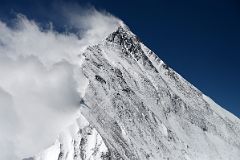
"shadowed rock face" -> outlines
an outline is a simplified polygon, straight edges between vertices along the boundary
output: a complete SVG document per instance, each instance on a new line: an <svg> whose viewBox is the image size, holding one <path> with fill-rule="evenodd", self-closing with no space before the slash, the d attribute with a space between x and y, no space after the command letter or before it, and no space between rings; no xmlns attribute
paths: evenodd
<svg viewBox="0 0 240 160"><path fill-rule="evenodd" d="M144 160L146 159L159 160L163 159L174 160L189 160L231 159L235 160L240 157L240 123L239 119L224 110L208 98L169 67L150 50L140 42L138 38L125 26L120 26L117 30L107 37L105 41L100 44L90 47L83 53L84 61L78 68L89 81L85 94L81 101L86 107L81 107L81 116L86 118L81 118L76 125L76 132L70 136L64 136L53 147L58 148L48 153L57 153L57 159L67 160L104 159ZM49 160L43 156L45 151L34 157L38 160ZM83 122L88 124L84 126L80 124L84 123Z"/></svg>

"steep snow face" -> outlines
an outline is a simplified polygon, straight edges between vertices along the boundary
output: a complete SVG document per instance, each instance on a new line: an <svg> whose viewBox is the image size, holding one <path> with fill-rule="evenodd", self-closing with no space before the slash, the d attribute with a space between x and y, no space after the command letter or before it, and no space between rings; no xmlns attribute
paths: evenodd
<svg viewBox="0 0 240 160"><path fill-rule="evenodd" d="M90 159L88 160L103 159L107 157L108 157L108 150L102 138L99 134L88 122L84 117L80 114L78 119L72 125L59 135L59 137L56 141L55 144L50 147L39 154L33 158L25 159L26 160L81 160Z"/></svg>
<svg viewBox="0 0 240 160"><path fill-rule="evenodd" d="M88 47L82 56L84 57L78 69L88 81L84 88L84 93L80 101L81 109L81 120L77 120L66 132L61 134L55 144L35 157L36 160L84 160L107 159L142 160L213 160L237 160L240 156L240 120L220 107L165 64L161 59L143 44L139 40L126 26L122 25L118 30L111 34L100 44Z"/></svg>

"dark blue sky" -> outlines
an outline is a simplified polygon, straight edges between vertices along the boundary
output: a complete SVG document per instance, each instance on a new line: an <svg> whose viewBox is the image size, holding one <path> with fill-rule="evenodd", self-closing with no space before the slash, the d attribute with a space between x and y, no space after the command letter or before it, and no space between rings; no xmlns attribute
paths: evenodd
<svg viewBox="0 0 240 160"><path fill-rule="evenodd" d="M69 0L75 2L81 5L92 5L101 10L105 10L122 19L140 39L162 59L169 65L204 93L212 98L223 107L237 116L240 117L240 49L240 0L173 0L148 0L144 1L138 0L120 0L116 1L112 0ZM55 21L54 11L50 0L45 1L31 0L0 0L0 18L6 20L15 16L13 13L18 12L22 13L41 22L49 21L50 20ZM59 3L56 0L54 3Z"/></svg>

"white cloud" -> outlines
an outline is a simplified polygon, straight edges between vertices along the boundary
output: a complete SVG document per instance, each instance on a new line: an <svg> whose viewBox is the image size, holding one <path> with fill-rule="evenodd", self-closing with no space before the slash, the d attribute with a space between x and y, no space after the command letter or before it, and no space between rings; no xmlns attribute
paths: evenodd
<svg viewBox="0 0 240 160"><path fill-rule="evenodd" d="M78 110L80 93L78 89L84 89L87 84L84 79L74 74L78 64L81 61L79 56L87 46L98 43L115 30L120 21L116 18L106 13L99 12L92 8L87 10L85 9L80 12L75 8L64 8L63 11L68 24L79 30L79 33L60 33L50 28L46 30L41 28L35 21L27 19L25 16L18 14L16 23L14 27L10 27L0 20L0 117L0 151L1 149L0 159L14 160L34 155L51 144L57 136L61 130L71 123L75 117ZM78 82L80 78L82 82Z"/></svg>

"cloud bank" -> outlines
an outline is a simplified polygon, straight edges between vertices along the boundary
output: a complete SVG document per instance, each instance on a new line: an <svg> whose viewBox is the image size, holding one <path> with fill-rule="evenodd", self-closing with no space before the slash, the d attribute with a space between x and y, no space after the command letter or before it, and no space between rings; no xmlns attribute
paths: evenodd
<svg viewBox="0 0 240 160"><path fill-rule="evenodd" d="M48 28L44 28L39 24L33 20L29 20L25 15L17 14L14 25L10 27L4 22L0 20L0 118L0 151L1 149L0 159L14 160L28 157L34 155L53 143L58 134L74 120L79 108L79 101L81 94L81 84L86 85L81 76L76 74L81 61L81 54L87 46L99 43L109 34L115 30L121 21L107 13L97 11L93 8L87 8L76 7L72 8L68 6L61 9L65 20L68 26L75 28L75 32L57 32L52 24Z"/></svg>

